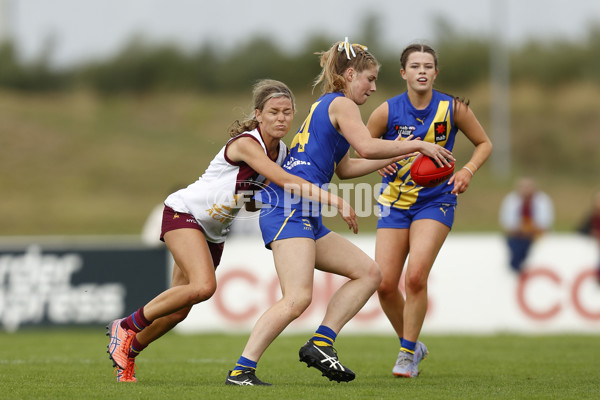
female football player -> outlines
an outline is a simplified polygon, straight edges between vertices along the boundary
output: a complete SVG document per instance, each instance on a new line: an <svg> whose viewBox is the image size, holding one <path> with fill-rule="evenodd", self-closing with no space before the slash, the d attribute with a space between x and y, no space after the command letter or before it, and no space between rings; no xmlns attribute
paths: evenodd
<svg viewBox="0 0 600 400"><path fill-rule="evenodd" d="M488 158L493 148L490 140L466 102L432 89L438 73L438 62L436 52L428 45L414 44L403 50L401 57L401 75L407 86L406 92L389 99L374 110L368 121L367 126L373 137L395 142L399 139L413 137L424 142L435 143L447 149L452 150L457 132L462 131L475 147L471 159L444 183L432 188L421 187L413 182L410 175L410 167L414 157L399 161L395 168L387 168L380 172L383 176L383 184L378 201L381 215L378 219L375 258L383 274L382 282L377 291L382 308L400 339L400 352L392 371L395 376L414 377L418 375L419 362L427 355L428 350L424 344L418 340L427 309L427 281L435 259L452 226L458 195L467 189L474 174ZM399 289L399 281L407 259L405 282L406 301Z"/></svg>
<svg viewBox="0 0 600 400"><path fill-rule="evenodd" d="M280 185L303 196L335 206L351 229L357 228L355 211L342 199L310 184L306 181L283 170L280 166L287 154L287 146L280 140L289 132L295 111L294 96L284 83L265 79L256 84L253 91L254 105L253 115L241 123L237 121L230 127L231 138L211 162L204 174L194 183L168 196L164 203L161 238L169 249L175 262L171 287L157 296L128 317L116 320L109 325L107 334L110 338L108 352L116 368L117 380L121 382L135 382L135 358L148 344L162 336L185 318L195 304L209 299L216 290L215 269L219 264L230 225L245 202L244 193L255 191L267 179L276 185Z"/></svg>
<svg viewBox="0 0 600 400"><path fill-rule="evenodd" d="M281 332L308 307L312 299L314 268L347 277L348 281L338 289L330 300L320 327L299 351L300 360L320 370L327 378L340 382L354 379L355 373L341 364L333 347L337 335L345 324L361 309L380 284L381 274L377 265L370 257L344 237L327 229L323 224L319 204L287 201L285 194L280 187L271 184L255 196L265 203L269 203L271 208L261 208L260 225L265 245L272 250L283 297L267 310L258 320L234 369L228 373L226 383L242 385L266 385L254 375L257 363L266 349ZM321 187L329 184L334 172L342 179L357 177L372 172L390 163L389 157L395 158L419 151L434 158L440 163L448 163L447 159L452 159L451 152L436 144L417 140L387 143L371 137L361 118L359 108L375 90L379 64L365 46L349 43L347 39L320 53L322 71L314 85L323 84L323 94L311 107L308 115L295 137L283 166L288 172ZM348 157L350 145L364 158L358 159Z"/></svg>

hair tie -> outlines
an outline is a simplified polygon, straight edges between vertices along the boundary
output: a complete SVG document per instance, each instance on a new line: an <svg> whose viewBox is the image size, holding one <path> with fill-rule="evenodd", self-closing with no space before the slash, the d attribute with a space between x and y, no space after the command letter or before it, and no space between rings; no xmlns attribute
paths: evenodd
<svg viewBox="0 0 600 400"><path fill-rule="evenodd" d="M474 176L474 172L469 168L467 166L463 166L462 168L467 170L471 175L472 177Z"/></svg>
<svg viewBox="0 0 600 400"><path fill-rule="evenodd" d="M359 47L363 50L368 50L367 46L355 43L354 44L350 44L348 40L348 37L345 37L344 41L339 43L338 46L338 52L346 51L345 52L348 60L352 60L350 54L352 54L352 57L356 58L356 54L353 48L354 46L358 46Z"/></svg>

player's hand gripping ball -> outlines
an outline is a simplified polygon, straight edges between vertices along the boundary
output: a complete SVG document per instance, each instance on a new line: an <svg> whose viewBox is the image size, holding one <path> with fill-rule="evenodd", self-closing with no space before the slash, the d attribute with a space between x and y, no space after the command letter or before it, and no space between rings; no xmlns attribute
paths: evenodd
<svg viewBox="0 0 600 400"><path fill-rule="evenodd" d="M413 181L418 185L425 187L434 187L444 182L453 175L455 163L449 160L450 166L444 165L440 168L435 161L431 158L422 154L418 154L411 166L411 176Z"/></svg>

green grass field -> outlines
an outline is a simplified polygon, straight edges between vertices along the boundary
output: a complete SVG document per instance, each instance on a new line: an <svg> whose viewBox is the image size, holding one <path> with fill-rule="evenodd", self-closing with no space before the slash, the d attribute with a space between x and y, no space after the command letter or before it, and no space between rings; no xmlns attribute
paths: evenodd
<svg viewBox="0 0 600 400"><path fill-rule="evenodd" d="M298 348L308 339L306 335L283 335L274 342L260 361L257 376L275 386L269 387L233 387L224 385L225 375L237 360L248 335L182 335L170 333L146 349L137 362L138 383L117 383L112 373L112 364L105 353L107 341L102 328L97 329L25 330L15 334L0 333L0 399L245 399L426 399L600 399L600 337L591 335L522 336L518 335L470 336L425 336L421 338L429 346L430 356L422 364L422 374L416 379L397 379L390 374L398 347L397 340L391 336L358 336L341 334L336 343L341 361L356 372L357 378L349 383L330 382L313 368L308 369L298 361Z"/></svg>

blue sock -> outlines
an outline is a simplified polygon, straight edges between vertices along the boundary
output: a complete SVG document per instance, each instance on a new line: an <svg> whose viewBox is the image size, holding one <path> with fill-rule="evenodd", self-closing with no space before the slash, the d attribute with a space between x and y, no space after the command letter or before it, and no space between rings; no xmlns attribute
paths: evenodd
<svg viewBox="0 0 600 400"><path fill-rule="evenodd" d="M317 330L311 339L312 339L315 344L319 346L332 346L335 341L337 334L333 330L326 326L321 325Z"/></svg>
<svg viewBox="0 0 600 400"><path fill-rule="evenodd" d="M407 353L414 354L416 347L416 342L412 342L402 338L401 343L401 348L400 350Z"/></svg>
<svg viewBox="0 0 600 400"><path fill-rule="evenodd" d="M241 355L233 370L234 371L242 371L242 370L250 368L255 370L257 367L257 362L248 359L242 356Z"/></svg>

